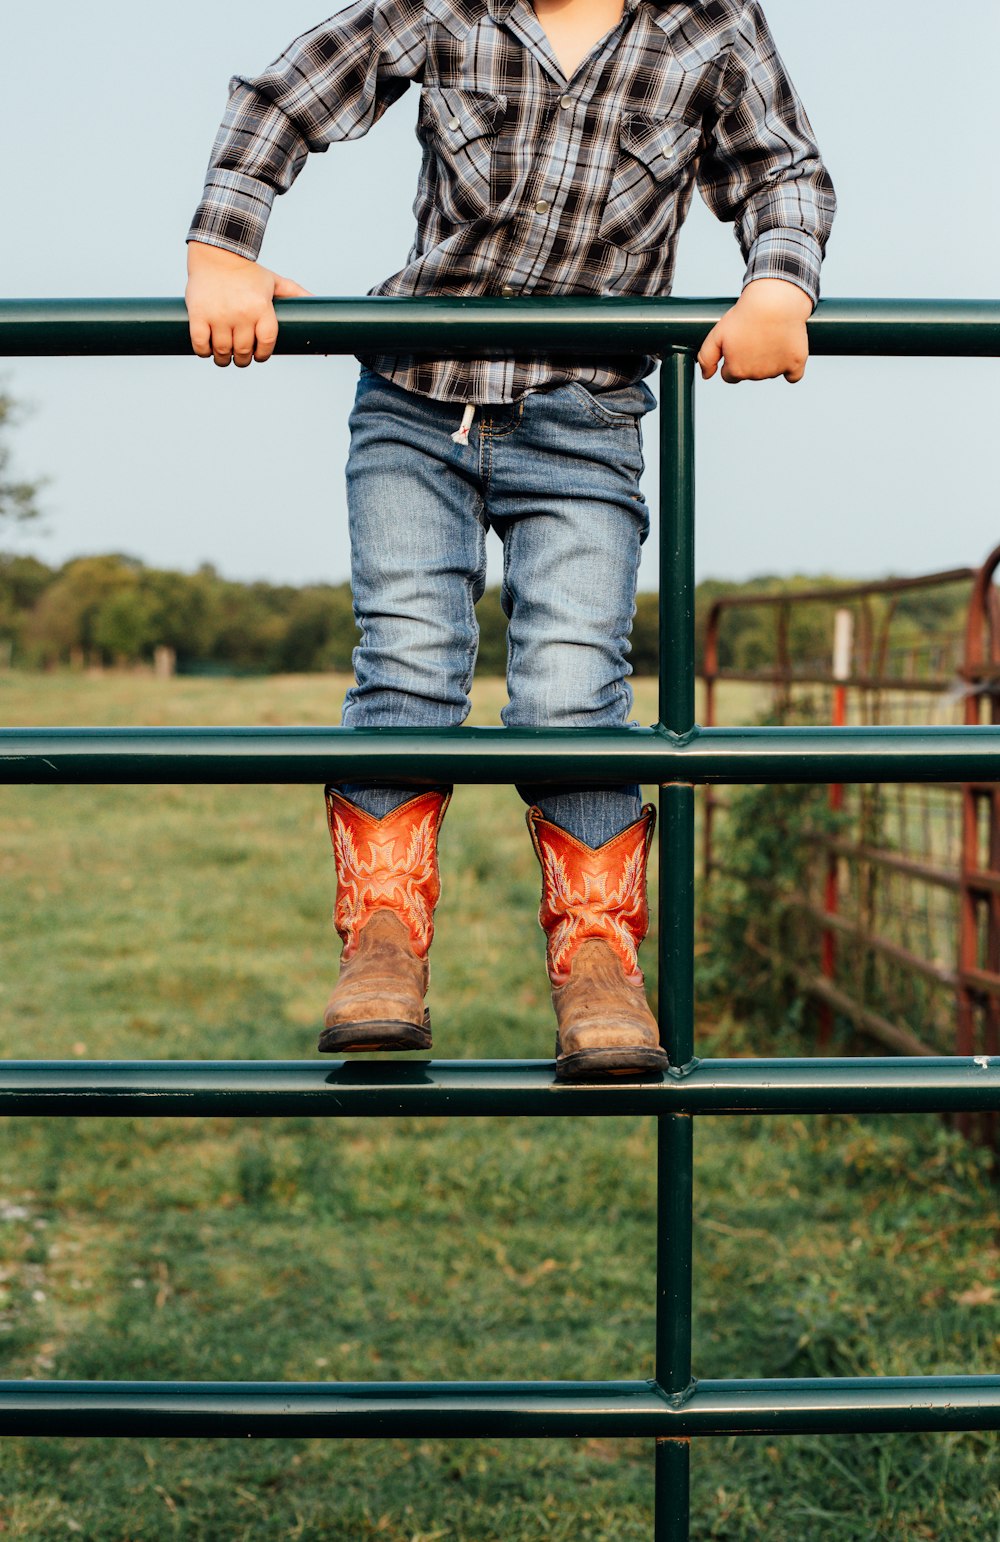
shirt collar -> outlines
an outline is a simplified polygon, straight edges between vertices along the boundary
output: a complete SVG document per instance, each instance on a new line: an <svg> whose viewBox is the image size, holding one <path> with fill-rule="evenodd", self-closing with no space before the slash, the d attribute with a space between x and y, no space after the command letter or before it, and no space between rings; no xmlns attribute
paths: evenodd
<svg viewBox="0 0 1000 1542"><path fill-rule="evenodd" d="M493 19L498 21L505 19L518 0L486 0L487 7ZM631 14L643 0L624 0L624 14ZM654 8L666 9L675 0L648 0Z"/></svg>

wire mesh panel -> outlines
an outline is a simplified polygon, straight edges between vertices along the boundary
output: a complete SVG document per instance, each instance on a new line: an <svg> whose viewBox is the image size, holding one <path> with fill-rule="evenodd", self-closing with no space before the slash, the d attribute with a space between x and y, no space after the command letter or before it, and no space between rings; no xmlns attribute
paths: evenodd
<svg viewBox="0 0 1000 1542"><path fill-rule="evenodd" d="M996 1052L1000 982L994 913L1000 876L995 860L1000 800L995 784L941 782L833 785L795 829L802 855L794 885L754 879L760 914L748 925L748 943L817 1002L820 1044L829 1044L834 1016L865 1038L905 1053ZM821 590L791 589L735 596L716 602L706 644L710 721L718 720L716 682L736 678L771 688L770 722L938 728L993 720L1000 702L995 574L999 552L980 568ZM725 810L715 798L704 850L705 876L727 870ZM839 673L832 658L837 627L844 620L849 643ZM979 1121L978 1133L995 1145L995 1122ZM782 818L781 793L775 790L775 818Z"/></svg>

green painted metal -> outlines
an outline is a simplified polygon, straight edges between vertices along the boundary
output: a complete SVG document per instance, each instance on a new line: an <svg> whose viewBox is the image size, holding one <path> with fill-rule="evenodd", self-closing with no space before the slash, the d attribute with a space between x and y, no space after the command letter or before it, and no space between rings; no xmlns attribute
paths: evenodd
<svg viewBox="0 0 1000 1542"><path fill-rule="evenodd" d="M422 785L442 782L660 783L660 1033L672 1066L658 1079L593 1086L557 1087L551 1062L10 1062L0 1065L0 1114L30 1116L252 1115L257 1116L655 1115L658 1131L656 1380L647 1382L366 1384L0 1382L0 1435L548 1436L639 1435L656 1439L656 1542L686 1542L690 1528L690 1441L696 1436L1000 1429L1000 1377L693 1382L692 1377L693 1123L696 1115L1000 1109L1000 1057L856 1060L698 1061L694 1055L694 786L709 783L991 781L1000 777L1000 727L699 729L694 723L694 351L731 301L560 297L469 299L314 298L279 302L279 352L343 354L389 348L503 355L647 352L661 353L661 511L660 722L653 727L599 731L258 729L0 729L0 784L318 783L375 771ZM0 355L188 355L190 348L184 302L173 299L0 301ZM1000 356L1000 301L822 301L808 325L813 354Z"/></svg>
<svg viewBox="0 0 1000 1542"><path fill-rule="evenodd" d="M675 1114L707 1116L796 1114L1000 1111L1000 1056L985 1057L729 1060L696 1060L656 1081L619 1080L601 1085L559 1085L553 1081L553 1061L338 1060L182 1062L0 1061L0 1117L107 1117L182 1116L195 1117L605 1117Z"/></svg>
<svg viewBox="0 0 1000 1542"><path fill-rule="evenodd" d="M695 580L694 557L695 529L695 482L694 357L690 354L676 351L663 360L660 379L660 464L661 478L659 624L660 648L659 671L659 701L660 725L673 735L684 736L695 726Z"/></svg>
<svg viewBox="0 0 1000 1542"><path fill-rule="evenodd" d="M652 1381L407 1383L0 1382L0 1435L180 1436L249 1436L393 1438L655 1437L682 1441L697 1436L914 1432L1000 1429L1000 1376L700 1381L675 1398Z"/></svg>
<svg viewBox="0 0 1000 1542"><path fill-rule="evenodd" d="M659 616L659 729L681 738L693 729L695 720L695 463L694 356L676 349L663 360L661 372L660 429L661 490ZM657 1119L657 1272L655 1361L657 1382L673 1397L687 1394L692 1372L693 1120L684 1113L667 1113ZM692 1060L694 1049L694 789L687 781L661 786L659 848L659 1030L672 1067L680 1070ZM686 1542L690 1526L690 1443L674 1441L656 1449L654 1532L658 1542Z"/></svg>
<svg viewBox="0 0 1000 1542"><path fill-rule="evenodd" d="M430 349L474 356L541 353L579 355L583 343L589 355L697 348L736 297L700 299L559 296L512 298L316 297L277 301L279 325L278 354L327 354ZM89 299L28 299L0 301L0 356L139 355L191 355L188 322L183 300L175 297ZM810 350L815 354L850 355L997 356L1000 352L1000 300L882 300L821 300L809 322Z"/></svg>
<svg viewBox="0 0 1000 1542"><path fill-rule="evenodd" d="M660 954L659 971L662 1039L675 1071L688 1066L694 1054L694 972L693 968L695 893L694 788L684 783L669 783L660 788L660 816L661 845L659 870Z"/></svg>
<svg viewBox="0 0 1000 1542"><path fill-rule="evenodd" d="M316 783L379 771L423 786L450 779L470 784L519 780L581 785L595 781L723 783L994 780L1000 770L1000 726L862 727L696 728L679 735L662 726L594 730L467 727L440 730L308 728L0 728L0 784L97 784Z"/></svg>
<svg viewBox="0 0 1000 1542"><path fill-rule="evenodd" d="M654 1532L655 1542L687 1542L690 1528L691 1446L689 1437L657 1437L655 1448Z"/></svg>

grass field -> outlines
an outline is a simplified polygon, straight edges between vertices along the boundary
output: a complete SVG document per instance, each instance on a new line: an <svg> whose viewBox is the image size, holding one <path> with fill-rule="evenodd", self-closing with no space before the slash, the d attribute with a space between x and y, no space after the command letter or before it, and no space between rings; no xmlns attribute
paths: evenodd
<svg viewBox="0 0 1000 1542"><path fill-rule="evenodd" d="M152 1120L6 1121L0 1185L0 1377L202 1379L632 1378L652 1375L655 1145L650 1120ZM333 873L319 789L270 787L6 788L0 797L0 1054L16 1058L296 1058L310 1056L339 950L330 925ZM1000 1213L980 1156L932 1118L865 1119L708 1119L697 1123L696 1373L705 1377L996 1372L1000 1358ZM644 1442L6 1441L0 1450L0 1538L9 1539L303 1539L327 1542L645 1542L651 1531L652 1449ZM878 1539L1000 1540L1000 1447L995 1436L703 1441L694 1451L695 1538L860 1542ZM534 859L514 790L459 788L442 835L443 894L432 965L436 1052L443 1056L548 1056L552 1040ZM176 682L0 675L0 720L6 723L318 723L337 719L342 682L318 677ZM702 1011L699 1052L749 1054L800 1050L780 1023L766 1042ZM483 683L476 718L494 721L501 688ZM655 685L640 681L636 717L652 721Z"/></svg>

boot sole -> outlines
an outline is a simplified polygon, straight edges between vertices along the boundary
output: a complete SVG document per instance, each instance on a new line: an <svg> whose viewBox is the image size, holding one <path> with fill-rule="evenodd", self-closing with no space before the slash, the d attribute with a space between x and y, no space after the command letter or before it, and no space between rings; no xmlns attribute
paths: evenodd
<svg viewBox="0 0 1000 1542"><path fill-rule="evenodd" d="M419 1024L397 1020L374 1020L334 1025L323 1030L318 1042L318 1050L323 1053L336 1052L430 1049L432 1045L430 1017L429 1009L425 1009L423 1023Z"/></svg>
<svg viewBox="0 0 1000 1542"><path fill-rule="evenodd" d="M649 1073L664 1073L669 1067L669 1058L663 1050L640 1047L629 1047L592 1050L583 1050L564 1056L557 1055L555 1063L555 1081L564 1083L604 1081L627 1076L639 1076Z"/></svg>

